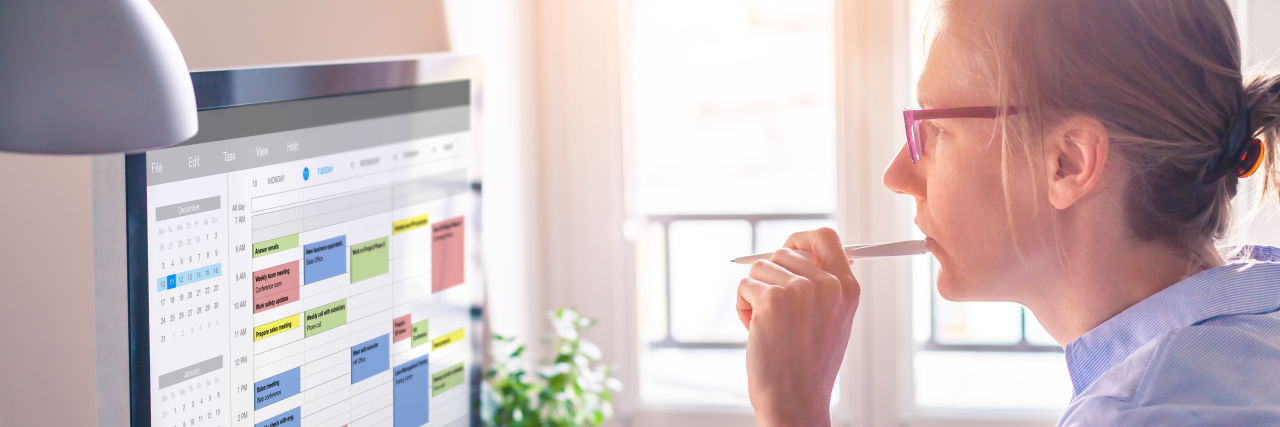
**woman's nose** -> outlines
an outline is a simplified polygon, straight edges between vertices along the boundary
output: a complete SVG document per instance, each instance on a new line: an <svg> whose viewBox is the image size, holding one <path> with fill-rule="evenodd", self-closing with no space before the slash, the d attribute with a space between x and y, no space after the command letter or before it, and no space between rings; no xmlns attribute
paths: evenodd
<svg viewBox="0 0 1280 427"><path fill-rule="evenodd" d="M921 172L923 165L911 162L910 155L906 144L904 143L901 149L890 164L884 174L883 183L887 189L895 193L906 194L918 198L923 198L925 194L924 178Z"/></svg>

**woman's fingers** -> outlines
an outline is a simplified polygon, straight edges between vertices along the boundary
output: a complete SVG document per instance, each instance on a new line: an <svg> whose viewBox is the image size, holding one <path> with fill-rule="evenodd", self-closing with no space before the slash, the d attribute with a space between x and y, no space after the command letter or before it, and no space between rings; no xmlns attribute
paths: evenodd
<svg viewBox="0 0 1280 427"><path fill-rule="evenodd" d="M750 332L750 324L752 313L757 302L761 301L763 293L767 291L769 284L750 278L744 278L740 282L737 294L737 299L736 308L741 321L746 329Z"/></svg>
<svg viewBox="0 0 1280 427"><path fill-rule="evenodd" d="M797 250L784 248L775 252L770 260L771 264L795 275L813 279L822 277L831 276L831 274L818 266L813 257L805 255ZM786 282L775 282L764 280L767 282L783 286ZM753 265L753 272L756 270Z"/></svg>
<svg viewBox="0 0 1280 427"><path fill-rule="evenodd" d="M816 230L800 232L792 234L784 245L784 247L812 252L816 258L818 266L830 273L838 275L848 271L847 258L838 236L834 230L825 227Z"/></svg>
<svg viewBox="0 0 1280 427"><path fill-rule="evenodd" d="M827 275L808 274L804 275L817 282L818 277L830 277L840 284L844 291L851 295L860 295L860 288L852 273L851 267L852 263L847 257L837 234L831 228L822 228L815 230L796 233L792 234L785 243L785 247L811 252L817 260L817 264ZM789 269L801 267L792 263L787 263L782 266Z"/></svg>

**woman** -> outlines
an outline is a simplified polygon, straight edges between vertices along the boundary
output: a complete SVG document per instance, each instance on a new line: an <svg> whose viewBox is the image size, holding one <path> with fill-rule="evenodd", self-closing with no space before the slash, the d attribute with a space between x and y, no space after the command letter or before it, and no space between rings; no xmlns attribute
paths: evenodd
<svg viewBox="0 0 1280 427"><path fill-rule="evenodd" d="M917 204L916 221L939 264L938 292L949 300L1013 301L1027 306L1064 349L1075 394L1059 425L1280 425L1280 253L1273 248L1222 249L1216 246L1226 235L1240 178L1258 171L1272 194L1280 174L1274 160L1280 104L1280 75L1242 78L1239 40L1225 0L941 0L937 6L940 20L918 88L921 111L908 111L908 143L888 167L883 180L889 190L913 197ZM763 425L829 425L829 396L847 344L860 290L832 230L796 233L770 260L756 263L738 288L738 312L749 332L747 352L750 398Z"/></svg>

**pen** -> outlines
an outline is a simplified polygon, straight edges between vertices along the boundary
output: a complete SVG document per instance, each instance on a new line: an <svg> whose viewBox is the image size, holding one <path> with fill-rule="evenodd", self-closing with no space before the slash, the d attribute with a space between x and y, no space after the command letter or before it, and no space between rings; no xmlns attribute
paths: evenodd
<svg viewBox="0 0 1280 427"><path fill-rule="evenodd" d="M922 239L889 243L863 244L843 246L848 259L863 259L912 255L930 253L927 244ZM733 259L731 263L744 264L750 264L757 260L770 258L774 253L770 252L745 256ZM812 257L811 253L807 251L797 250L797 252L807 257Z"/></svg>

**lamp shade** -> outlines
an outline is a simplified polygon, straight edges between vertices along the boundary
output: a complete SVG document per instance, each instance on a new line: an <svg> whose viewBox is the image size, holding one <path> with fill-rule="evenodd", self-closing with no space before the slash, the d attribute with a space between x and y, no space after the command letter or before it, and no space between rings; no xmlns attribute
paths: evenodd
<svg viewBox="0 0 1280 427"><path fill-rule="evenodd" d="M178 45L156 10L147 0L0 0L0 151L57 154L91 154L139 151L176 144L197 133L196 103L190 77Z"/></svg>

